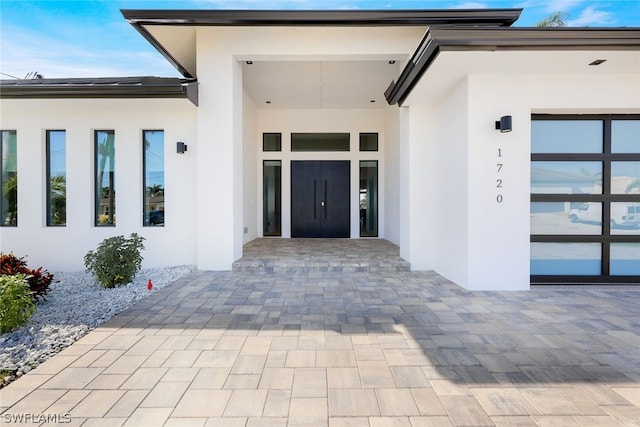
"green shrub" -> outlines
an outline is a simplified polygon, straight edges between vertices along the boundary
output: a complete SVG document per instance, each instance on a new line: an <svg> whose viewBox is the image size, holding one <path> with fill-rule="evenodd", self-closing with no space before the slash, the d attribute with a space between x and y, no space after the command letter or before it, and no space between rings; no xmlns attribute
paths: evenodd
<svg viewBox="0 0 640 427"><path fill-rule="evenodd" d="M24 274L27 282L31 291L31 295L34 300L39 297L45 299L46 294L49 292L49 287L53 280L54 275L40 267L37 269L33 270L27 267L27 264L24 258L18 258L12 253L7 254L0 254L0 275L9 275Z"/></svg>
<svg viewBox="0 0 640 427"><path fill-rule="evenodd" d="M133 232L128 239L123 236L117 236L105 239L98 246L95 251L89 251L84 258L84 264L87 269L103 287L110 288L131 282L141 267L142 261L142 257L140 251L144 249L143 243L144 237L139 236Z"/></svg>
<svg viewBox="0 0 640 427"><path fill-rule="evenodd" d="M24 274L19 274L15 275L0 275L0 333L4 333L9 332L19 326L26 324L36 310L36 306Z"/></svg>

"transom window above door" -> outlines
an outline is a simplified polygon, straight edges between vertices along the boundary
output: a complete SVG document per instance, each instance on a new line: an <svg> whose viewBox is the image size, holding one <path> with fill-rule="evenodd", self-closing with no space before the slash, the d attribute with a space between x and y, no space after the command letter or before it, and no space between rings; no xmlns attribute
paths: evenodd
<svg viewBox="0 0 640 427"><path fill-rule="evenodd" d="M322 151L337 151L346 152L350 151L350 133L291 133L291 151L295 152L306 151L313 151L317 152Z"/></svg>

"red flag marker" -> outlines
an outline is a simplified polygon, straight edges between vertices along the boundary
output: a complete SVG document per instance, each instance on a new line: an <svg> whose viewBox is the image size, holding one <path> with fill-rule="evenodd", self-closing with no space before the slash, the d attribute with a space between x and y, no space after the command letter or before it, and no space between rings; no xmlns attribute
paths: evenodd
<svg viewBox="0 0 640 427"><path fill-rule="evenodd" d="M148 279L147 288L150 292L153 288L153 285L151 279Z"/></svg>

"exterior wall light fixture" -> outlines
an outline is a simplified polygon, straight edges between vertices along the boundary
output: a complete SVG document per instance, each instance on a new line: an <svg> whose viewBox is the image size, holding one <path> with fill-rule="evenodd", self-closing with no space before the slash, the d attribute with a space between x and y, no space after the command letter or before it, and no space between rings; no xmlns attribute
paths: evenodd
<svg viewBox="0 0 640 427"><path fill-rule="evenodd" d="M508 115L506 116L502 116L499 121L495 121L495 128L496 130L500 130L501 133L511 132L512 130L512 116Z"/></svg>
<svg viewBox="0 0 640 427"><path fill-rule="evenodd" d="M183 142L177 142L177 149L176 149L178 154L184 154L187 150L187 144L186 144Z"/></svg>

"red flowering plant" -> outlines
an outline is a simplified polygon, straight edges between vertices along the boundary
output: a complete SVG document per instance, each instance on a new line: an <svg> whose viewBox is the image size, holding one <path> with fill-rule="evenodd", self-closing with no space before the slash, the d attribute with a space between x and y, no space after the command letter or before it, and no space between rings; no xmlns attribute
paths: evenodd
<svg viewBox="0 0 640 427"><path fill-rule="evenodd" d="M40 267L34 270L29 268L24 258L17 258L13 253L5 254L0 254L0 275L11 275L24 274L34 300L41 298L44 300L46 295L49 291L49 287L53 280L54 275Z"/></svg>

